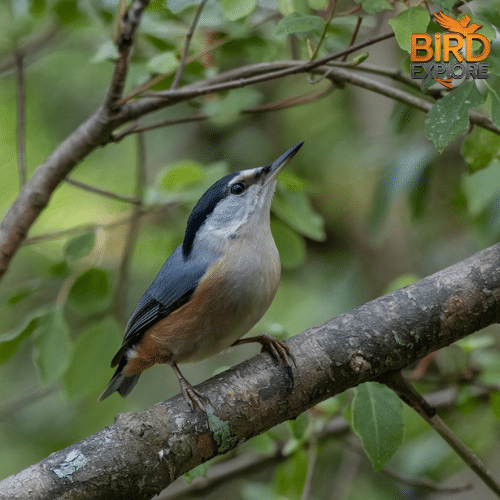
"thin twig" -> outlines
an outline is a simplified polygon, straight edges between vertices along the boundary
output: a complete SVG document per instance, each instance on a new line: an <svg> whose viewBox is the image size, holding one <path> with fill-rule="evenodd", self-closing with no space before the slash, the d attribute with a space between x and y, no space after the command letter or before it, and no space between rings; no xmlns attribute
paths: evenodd
<svg viewBox="0 0 500 500"><path fill-rule="evenodd" d="M24 54L18 50L14 55L15 59L16 87L17 123L17 147L18 165L21 188L26 182L26 166L25 143L25 100L24 77Z"/></svg>
<svg viewBox="0 0 500 500"><path fill-rule="evenodd" d="M200 114L189 117L175 119L165 120L150 125L140 126L136 123L134 123L128 127L119 132L112 134L112 142L119 142L125 137L129 135L144 132L158 128L193 122L202 121L208 119L210 116L206 114Z"/></svg>
<svg viewBox="0 0 500 500"><path fill-rule="evenodd" d="M362 8L361 4L359 4L347 11L342 12L337 14L337 17L343 16L347 16L353 14L357 12Z"/></svg>
<svg viewBox="0 0 500 500"><path fill-rule="evenodd" d="M363 450L351 443L351 442L354 437L352 434L347 436L343 443L344 443L341 463L332 488L330 498L332 500L348 500L355 480L362 460L365 455Z"/></svg>
<svg viewBox="0 0 500 500"><path fill-rule="evenodd" d="M120 105L119 101L122 97L126 79L130 54L133 44L133 39L141 18L142 13L149 3L150 0L133 0L121 19L120 28L117 42L119 55L114 68L114 72L104 102L104 108L110 111L114 111Z"/></svg>
<svg viewBox="0 0 500 500"><path fill-rule="evenodd" d="M177 102L209 93L236 88L280 78L286 76L310 71L330 61L359 50L366 47L385 40L394 37L394 33L386 33L386 34L375 37L337 52L333 54L329 54L313 61L294 61L291 65L287 62L283 62L286 68L274 71L269 71L273 64L263 64L262 68L267 66L268 70L263 74L258 75L246 78L240 78L236 80L223 81L215 85L197 84L189 85L173 91L160 91L143 94L142 97L152 98L158 98ZM227 72L225 76L227 78L228 73L232 72ZM122 100L117 103L122 104ZM213 80L217 81L217 77Z"/></svg>
<svg viewBox="0 0 500 500"><path fill-rule="evenodd" d="M310 92L302 94L281 100L259 106L247 108L241 110L241 114L259 113L284 109L314 102L327 96L335 90L335 86L329 85L326 89L320 92Z"/></svg>
<svg viewBox="0 0 500 500"><path fill-rule="evenodd" d="M358 16L357 22L353 33L351 37L351 39L348 46L352 46L354 44L358 34L363 18L360 16ZM348 55L349 54L345 54L341 59L341 61L345 61L347 59Z"/></svg>
<svg viewBox="0 0 500 500"><path fill-rule="evenodd" d="M317 460L318 450L316 434L312 432L308 440L308 461L306 477L304 486L302 490L301 496L301 500L309 500L311 497L312 486L313 482L313 478ZM310 426L313 426L314 418L309 410L307 413L308 422Z"/></svg>
<svg viewBox="0 0 500 500"><path fill-rule="evenodd" d="M309 60L315 60L319 51L325 39L328 28L334 15L335 9L338 0L332 0L329 3L329 9L330 11L328 17L325 22L321 35L316 48L313 54Z"/></svg>
<svg viewBox="0 0 500 500"><path fill-rule="evenodd" d="M146 155L145 138L143 133L138 133L137 138L136 184L136 196L140 202L132 211L129 227L119 264L117 282L115 288L113 302L115 311L117 312L119 318L123 320L125 315L127 302L127 287L131 260L135 244L139 233L140 225L142 201L146 182Z"/></svg>
<svg viewBox="0 0 500 500"><path fill-rule="evenodd" d="M186 36L184 51L183 51L180 63L175 75L172 83L170 89L173 90L177 88L183 73L187 60L189 49L190 43L198 22L199 18L207 0L202 0L199 5L194 17L190 28Z"/></svg>
<svg viewBox="0 0 500 500"><path fill-rule="evenodd" d="M119 104L121 105L127 102L151 88L172 74L174 70L164 73L160 74L148 81L140 85L135 88L126 96L120 100ZM193 57L187 58L186 64L191 62L191 61L200 59L211 52L228 42L231 41L231 38L226 36L222 38L215 43L208 49L203 52L197 54Z"/></svg>
<svg viewBox="0 0 500 500"><path fill-rule="evenodd" d="M97 188L73 179L69 178L65 178L64 181L69 184L89 192L113 199L133 204L138 205L140 204L140 200L136 197L127 196Z"/></svg>
<svg viewBox="0 0 500 500"><path fill-rule="evenodd" d="M397 101L402 102L425 112L429 111L433 105L433 103L419 97L386 85L377 81L367 79L363 77L356 75L351 71L347 71L343 69L330 66L325 66L324 71L330 70L330 77L334 80L344 81L387 97ZM469 111L469 118L470 122L500 135L500 128L495 125L488 117L475 111Z"/></svg>
<svg viewBox="0 0 500 500"><path fill-rule="evenodd" d="M442 420L436 413L436 409L429 404L404 378L399 371L386 374L379 380L390 388L408 405L420 414L441 436L460 457L497 496L500 496L500 485L493 477L485 465L473 451L464 444Z"/></svg>
<svg viewBox="0 0 500 500"><path fill-rule="evenodd" d="M448 494L460 493L467 490L472 489L473 485L470 481L460 486L445 486L439 485L426 478L416 479L407 477L402 475L396 470L387 466L380 470L380 472L388 477L397 481L402 484L410 486L429 490L438 493L450 493Z"/></svg>
<svg viewBox="0 0 500 500"><path fill-rule="evenodd" d="M417 82L406 75L399 69L370 64L364 62L360 64L353 64L352 62L340 61L330 61L327 66L342 67L360 71L387 77L420 91L421 87Z"/></svg>
<svg viewBox="0 0 500 500"><path fill-rule="evenodd" d="M330 85L326 90L319 92L309 92L264 105L242 109L240 112L242 114L259 113L271 111L275 111L291 107L297 106L314 102L329 95L336 88ZM209 119L211 115L205 114L199 114L191 117L167 120L144 126L133 124L120 132L112 135L112 142L118 142L126 136L159 128L192 122L203 121Z"/></svg>

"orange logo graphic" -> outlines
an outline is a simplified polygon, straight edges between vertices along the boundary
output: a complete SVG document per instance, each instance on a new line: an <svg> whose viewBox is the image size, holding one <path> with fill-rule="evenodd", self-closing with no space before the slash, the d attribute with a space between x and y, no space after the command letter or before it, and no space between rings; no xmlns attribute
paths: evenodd
<svg viewBox="0 0 500 500"><path fill-rule="evenodd" d="M475 32L483 26L474 23L470 24L471 18L467 15L462 16L458 21L440 11L434 15L436 20L447 32L443 34L437 32L434 36L434 45L431 35L424 33L411 33L411 77L417 79L432 78L444 86L451 89L453 80L463 78L488 79L487 73L488 63L479 62L487 57L490 51L490 42L484 35ZM473 54L473 42L480 42L482 49L479 54Z"/></svg>

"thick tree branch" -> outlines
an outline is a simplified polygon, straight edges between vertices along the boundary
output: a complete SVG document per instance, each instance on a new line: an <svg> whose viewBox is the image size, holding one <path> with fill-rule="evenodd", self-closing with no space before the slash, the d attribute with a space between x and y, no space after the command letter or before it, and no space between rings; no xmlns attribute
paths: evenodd
<svg viewBox="0 0 500 500"><path fill-rule="evenodd" d="M114 424L68 448L54 453L42 461L0 482L0 498L5 500L55 498L64 495L73 499L105 499L120 498L149 499L182 474L214 456L228 452L239 444L302 412L321 401L360 383L377 379L385 373L402 369L427 354L500 320L500 243L461 262L409 286L379 298L290 339L288 344L296 358L295 384L292 388L286 371L265 352L210 379L197 387L211 400L207 413L191 413L181 394L142 412L119 414Z"/></svg>

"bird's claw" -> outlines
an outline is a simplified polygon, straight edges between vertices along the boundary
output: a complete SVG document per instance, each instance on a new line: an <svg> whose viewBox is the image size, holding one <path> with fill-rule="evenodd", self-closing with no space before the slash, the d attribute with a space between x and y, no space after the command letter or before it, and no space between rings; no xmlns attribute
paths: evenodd
<svg viewBox="0 0 500 500"><path fill-rule="evenodd" d="M294 387L294 380L292 367L292 363L295 368L297 368L296 361L294 356L287 345L283 342L267 334L263 334L252 337L240 339L232 344L234 346L247 343L259 342L262 346L261 352L267 352L279 363L283 363Z"/></svg>
<svg viewBox="0 0 500 500"><path fill-rule="evenodd" d="M205 404L210 404L210 400L199 391L190 384L182 383L180 385L181 392L191 411L195 412L197 411L206 412Z"/></svg>

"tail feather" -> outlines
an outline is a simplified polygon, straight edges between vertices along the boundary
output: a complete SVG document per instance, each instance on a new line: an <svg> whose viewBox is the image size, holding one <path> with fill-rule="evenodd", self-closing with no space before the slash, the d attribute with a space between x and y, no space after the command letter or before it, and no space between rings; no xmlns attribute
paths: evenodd
<svg viewBox="0 0 500 500"><path fill-rule="evenodd" d="M103 393L99 396L98 401L102 401L114 392L118 391L121 396L124 397L128 395L131 391L137 382L140 374L136 374L131 376L127 376L122 373L122 366L119 366Z"/></svg>

